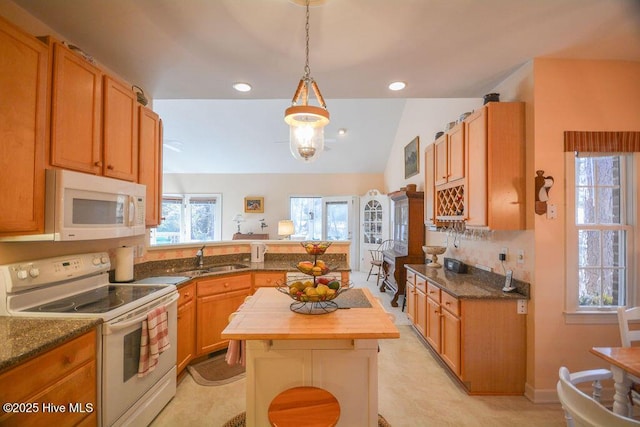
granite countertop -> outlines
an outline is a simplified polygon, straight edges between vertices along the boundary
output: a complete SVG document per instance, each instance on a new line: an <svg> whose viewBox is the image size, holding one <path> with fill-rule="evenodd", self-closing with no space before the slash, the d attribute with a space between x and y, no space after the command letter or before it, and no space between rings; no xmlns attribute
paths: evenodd
<svg viewBox="0 0 640 427"><path fill-rule="evenodd" d="M206 257L202 269L210 268L223 265L236 264L246 265L246 268L238 268L230 271L214 272L199 274L189 274L201 268L195 266L192 259L158 261L135 267L135 274L136 284L144 280L149 283L172 283L180 285L192 279L214 276L221 276L246 272L290 272L299 271L296 267L297 262L303 260L309 260L309 256L302 254L274 256L262 263L252 263L241 258L233 256ZM322 257L330 267L332 272L347 272L351 270L345 259L331 254ZM178 280L171 282L167 279L176 276L189 276L184 280Z"/></svg>
<svg viewBox="0 0 640 427"><path fill-rule="evenodd" d="M517 291L511 292L503 292L502 288L504 285L504 277L494 273L490 273L468 266L470 272L465 274L448 271L443 268L430 268L425 264L405 264L405 267L412 270L417 274L439 287L446 292L460 299L529 299L529 284L515 280L511 283L517 288Z"/></svg>
<svg viewBox="0 0 640 427"><path fill-rule="evenodd" d="M92 319L62 319L22 317L0 316L0 363L0 372L19 364L24 361L40 354L89 331L103 322L100 318Z"/></svg>

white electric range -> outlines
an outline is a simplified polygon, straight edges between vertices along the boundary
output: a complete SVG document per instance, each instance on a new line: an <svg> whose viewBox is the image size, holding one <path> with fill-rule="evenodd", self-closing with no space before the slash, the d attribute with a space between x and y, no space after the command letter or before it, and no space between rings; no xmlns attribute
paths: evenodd
<svg viewBox="0 0 640 427"><path fill-rule="evenodd" d="M110 258L106 252L99 252L58 257L22 262L0 266L0 315L38 317L73 318L99 318L103 320L98 341L98 408L100 421L102 426L123 425L147 425L176 393L177 304L178 294L174 284L109 283ZM142 325L150 311L163 305L167 310L170 347L160 355L155 369L144 377L138 377Z"/></svg>

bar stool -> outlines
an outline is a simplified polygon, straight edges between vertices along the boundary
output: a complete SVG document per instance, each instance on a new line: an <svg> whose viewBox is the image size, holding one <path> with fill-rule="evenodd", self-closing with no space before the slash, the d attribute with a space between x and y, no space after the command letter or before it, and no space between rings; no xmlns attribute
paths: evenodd
<svg viewBox="0 0 640 427"><path fill-rule="evenodd" d="M340 406L335 396L326 390L316 387L305 386L291 388L284 391L277 395L271 402L268 411L268 418L272 427L332 427L336 425L340 416Z"/></svg>

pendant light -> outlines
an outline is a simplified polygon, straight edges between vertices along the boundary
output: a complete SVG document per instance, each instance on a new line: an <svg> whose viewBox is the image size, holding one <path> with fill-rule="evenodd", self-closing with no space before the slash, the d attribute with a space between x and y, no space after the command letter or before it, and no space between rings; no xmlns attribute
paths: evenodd
<svg viewBox="0 0 640 427"><path fill-rule="evenodd" d="M316 160L324 148L324 128L329 122L329 115L324 100L316 83L310 75L309 58L309 0L306 0L306 52L304 74L299 83L292 100L292 105L285 110L285 121L290 127L290 150L294 158L308 162ZM308 105L308 99L312 90L320 106Z"/></svg>

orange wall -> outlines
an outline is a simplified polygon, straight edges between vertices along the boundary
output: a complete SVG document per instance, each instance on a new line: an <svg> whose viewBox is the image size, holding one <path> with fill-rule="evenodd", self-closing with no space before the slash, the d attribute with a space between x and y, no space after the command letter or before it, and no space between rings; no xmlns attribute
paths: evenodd
<svg viewBox="0 0 640 427"><path fill-rule="evenodd" d="M620 345L617 323L579 325L566 323L564 313L565 263L565 199L564 186L565 176L563 144L563 132L567 130L640 131L640 62L535 59L533 68L534 80L534 170L541 169L556 180L550 192L550 203L556 204L559 218L551 220L539 215L535 216L534 248L535 252L534 268L533 309L529 311L536 329L531 342L534 362L528 366L528 396L535 401L555 400L555 390L558 368L562 365L568 366L571 371L607 366L588 352L592 346Z"/></svg>

